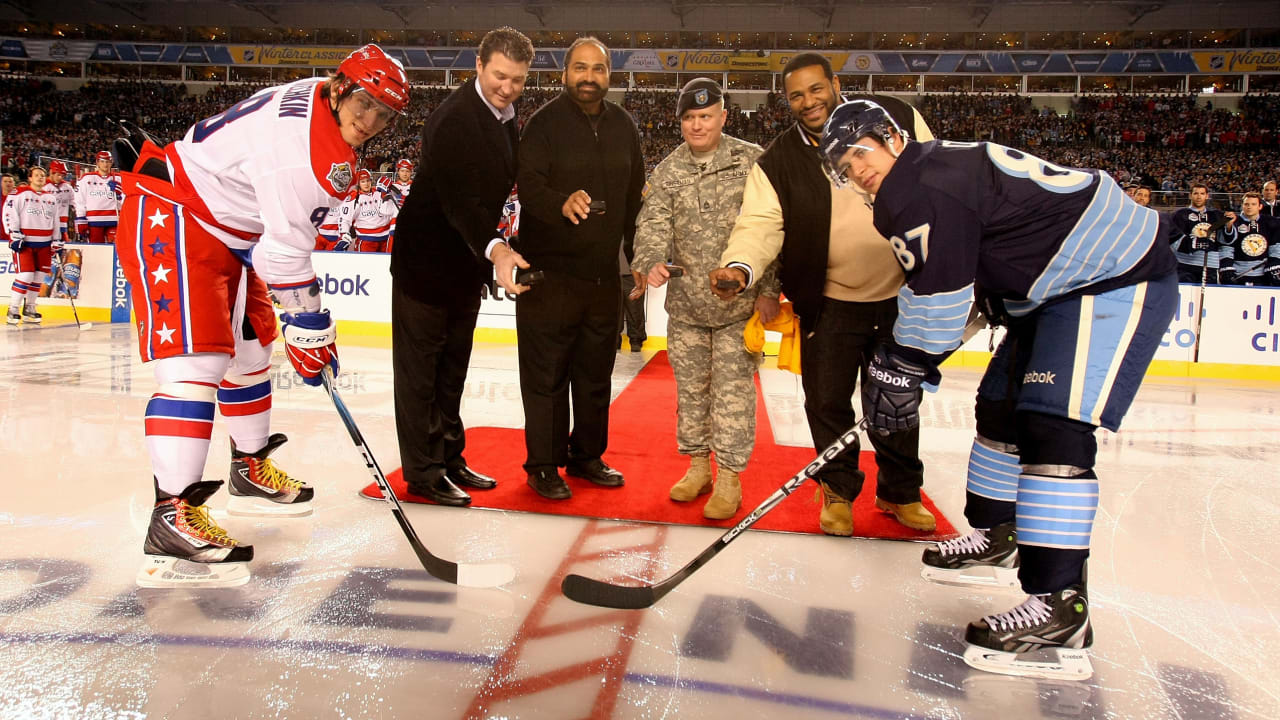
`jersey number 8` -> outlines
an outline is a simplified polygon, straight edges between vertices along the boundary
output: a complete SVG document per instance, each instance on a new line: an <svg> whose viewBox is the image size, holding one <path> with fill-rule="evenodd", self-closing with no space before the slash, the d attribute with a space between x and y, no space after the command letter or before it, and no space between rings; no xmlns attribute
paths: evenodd
<svg viewBox="0 0 1280 720"><path fill-rule="evenodd" d="M1043 189L1056 193L1063 194L1074 192L1089 186L1093 181L1093 175L1079 170L1063 167L1029 154L993 143L987 143L988 156L1001 171L1011 176L1030 179Z"/></svg>

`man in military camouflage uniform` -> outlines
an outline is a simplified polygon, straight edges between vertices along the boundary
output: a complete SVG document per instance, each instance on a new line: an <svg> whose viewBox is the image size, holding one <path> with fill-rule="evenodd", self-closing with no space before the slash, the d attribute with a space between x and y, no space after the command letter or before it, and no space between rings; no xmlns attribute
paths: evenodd
<svg viewBox="0 0 1280 720"><path fill-rule="evenodd" d="M686 502L712 491L710 455L714 450L718 467L713 493L702 513L709 519L727 519L737 513L741 502L740 473L745 469L754 445L756 396L753 379L759 358L744 347L743 329L755 309L767 320L778 312L776 268L771 267L762 281L727 304L711 293L705 278L717 267L740 208L746 177L762 147L722 134L726 113L722 89L711 79L690 80L681 91L677 109L685 142L662 161L652 173L638 219L632 270L644 274L652 287L668 284L665 306L668 316L668 353L678 383L678 452L690 456L690 470L669 490L671 499Z"/></svg>

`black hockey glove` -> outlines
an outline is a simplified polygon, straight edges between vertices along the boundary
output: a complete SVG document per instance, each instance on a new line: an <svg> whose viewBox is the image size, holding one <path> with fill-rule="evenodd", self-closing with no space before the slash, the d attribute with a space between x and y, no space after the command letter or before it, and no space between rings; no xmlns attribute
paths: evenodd
<svg viewBox="0 0 1280 720"><path fill-rule="evenodd" d="M991 327L1009 326L1010 319L1002 298L989 293L979 285L975 285L975 305Z"/></svg>
<svg viewBox="0 0 1280 720"><path fill-rule="evenodd" d="M1235 273L1233 269L1229 268L1220 268L1218 271L1218 283L1224 285L1235 284Z"/></svg>
<svg viewBox="0 0 1280 720"><path fill-rule="evenodd" d="M911 362L890 353L880 346L875 352L867 368L867 376L862 385L862 401L863 413L870 426L882 435L912 429L920 424L919 407L921 400L922 384L926 382L937 382L938 374L937 369Z"/></svg>
<svg viewBox="0 0 1280 720"><path fill-rule="evenodd" d="M1273 284L1280 284L1280 260L1273 259L1269 259L1266 268L1266 272Z"/></svg>

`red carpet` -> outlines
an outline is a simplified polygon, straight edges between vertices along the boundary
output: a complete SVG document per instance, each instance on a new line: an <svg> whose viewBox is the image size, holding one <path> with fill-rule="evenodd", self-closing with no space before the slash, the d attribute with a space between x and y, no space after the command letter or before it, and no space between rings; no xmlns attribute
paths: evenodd
<svg viewBox="0 0 1280 720"><path fill-rule="evenodd" d="M668 490L687 470L688 460L675 451L676 385L665 351L654 356L613 403L610 414L610 444L604 460L626 475L623 488L605 489L578 478L566 477L574 496L566 501L550 501L539 496L525 483L523 430L486 427L468 428L466 458L472 467L499 480L498 488L487 491L470 490L474 507L621 520L731 527L815 457L812 449L775 445L762 396L757 396L757 440L750 464L742 476L743 500L739 513L730 521L707 521L700 513L708 495L689 503L676 503L668 498ZM914 540L955 538L957 531L926 496L923 502L937 518L937 531L929 534L908 529L874 507L874 453L863 451L859 465L868 475L861 495L854 503L854 532L861 537ZM814 500L817 483L808 483L755 524L752 529L818 533L819 504ZM401 501L429 503L426 499L408 493L400 468L387 478ZM382 498L375 483L361 491L367 497Z"/></svg>

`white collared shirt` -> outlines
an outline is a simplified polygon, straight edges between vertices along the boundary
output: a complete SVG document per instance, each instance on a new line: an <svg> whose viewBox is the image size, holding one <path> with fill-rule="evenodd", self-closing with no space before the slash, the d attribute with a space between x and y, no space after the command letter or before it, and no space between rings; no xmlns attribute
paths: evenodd
<svg viewBox="0 0 1280 720"><path fill-rule="evenodd" d="M514 118L516 113L513 102L500 111L496 106L492 104L484 94L477 77L475 85L476 90L483 102L498 120L503 123L507 122Z"/></svg>

